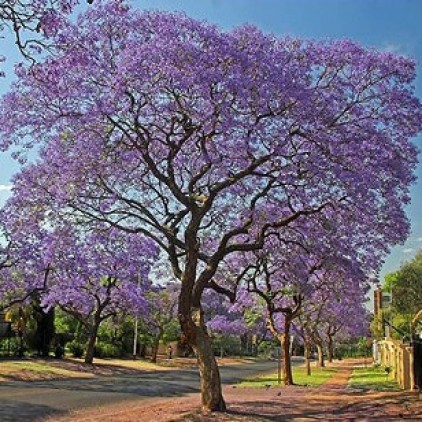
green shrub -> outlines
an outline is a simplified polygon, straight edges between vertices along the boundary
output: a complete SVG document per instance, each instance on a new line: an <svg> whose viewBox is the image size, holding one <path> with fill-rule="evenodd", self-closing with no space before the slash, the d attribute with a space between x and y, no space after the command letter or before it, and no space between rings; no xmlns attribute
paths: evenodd
<svg viewBox="0 0 422 422"><path fill-rule="evenodd" d="M62 359L64 356L64 349L61 345L57 345L54 352L55 358L60 359Z"/></svg>
<svg viewBox="0 0 422 422"><path fill-rule="evenodd" d="M94 352L94 356L98 358L113 358L120 357L122 356L122 352L121 348L113 344L108 343L98 342L95 346Z"/></svg>
<svg viewBox="0 0 422 422"><path fill-rule="evenodd" d="M85 347L84 346L82 343L75 341L73 341L69 343L68 342L67 346L69 350L73 357L77 358L81 358L83 356Z"/></svg>

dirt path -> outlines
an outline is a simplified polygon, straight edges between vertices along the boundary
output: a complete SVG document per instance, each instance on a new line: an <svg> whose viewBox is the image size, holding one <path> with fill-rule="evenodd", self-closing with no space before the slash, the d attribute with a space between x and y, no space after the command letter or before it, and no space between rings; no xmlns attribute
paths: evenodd
<svg viewBox="0 0 422 422"><path fill-rule="evenodd" d="M229 409L228 413L203 415L198 410L200 405L199 396L195 394L179 399L126 404L125 406L109 408L105 407L88 412L78 413L56 420L62 422L78 421L93 422L133 422L137 421L170 422L183 422L280 421L379 421L422 420L422 401L419 394L406 392L392 392L356 391L346 388L354 367L362 366L362 361L354 360L346 362L337 362L338 372L324 384L316 388L311 388L294 386L281 388L274 387L267 389L224 387L224 393Z"/></svg>

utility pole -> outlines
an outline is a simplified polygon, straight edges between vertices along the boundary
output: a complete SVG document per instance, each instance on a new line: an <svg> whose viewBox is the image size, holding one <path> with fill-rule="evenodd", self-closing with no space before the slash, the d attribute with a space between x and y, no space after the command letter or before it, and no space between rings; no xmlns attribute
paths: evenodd
<svg viewBox="0 0 422 422"><path fill-rule="evenodd" d="M133 347L133 359L136 359L137 354L137 350L138 332L138 318L139 317L135 316L134 328ZM139 289L140 283L140 276L138 272L137 279L137 286Z"/></svg>

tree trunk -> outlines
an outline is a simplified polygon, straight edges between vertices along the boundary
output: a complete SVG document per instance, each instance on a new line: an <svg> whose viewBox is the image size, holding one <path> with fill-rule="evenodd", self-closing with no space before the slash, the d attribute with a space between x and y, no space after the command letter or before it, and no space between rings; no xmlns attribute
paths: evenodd
<svg viewBox="0 0 422 422"><path fill-rule="evenodd" d="M311 376L311 370L310 353L310 349L309 342L305 340L304 343L304 355L305 359L306 371L308 376Z"/></svg>
<svg viewBox="0 0 422 422"><path fill-rule="evenodd" d="M163 333L163 331L160 327L159 330L158 334L155 339L152 353L151 362L155 363L157 362L157 358L160 340L161 340Z"/></svg>
<svg viewBox="0 0 422 422"><path fill-rule="evenodd" d="M240 345L241 351L244 351L249 352L250 338L248 334L241 334L240 339Z"/></svg>
<svg viewBox="0 0 422 422"><path fill-rule="evenodd" d="M325 367L324 355L323 351L323 347L321 343L319 342L317 342L316 345L317 349L318 359L317 363L318 367Z"/></svg>
<svg viewBox="0 0 422 422"><path fill-rule="evenodd" d="M199 366L201 381L201 396L203 409L207 411L226 411L226 405L222 395L221 381L218 367L212 348L211 340L206 332L205 326L196 328L196 341L194 345L192 345L196 354Z"/></svg>
<svg viewBox="0 0 422 422"><path fill-rule="evenodd" d="M282 339L282 344L284 359L284 385L294 385L292 374L291 360L290 351L290 337L291 319L286 316L285 315L284 332Z"/></svg>
<svg viewBox="0 0 422 422"><path fill-rule="evenodd" d="M331 363L333 361L334 355L334 347L333 340L331 336L328 336L327 347L328 361Z"/></svg>
<svg viewBox="0 0 422 422"><path fill-rule="evenodd" d="M179 302L179 310L185 311L179 313L180 320L182 329L186 342L191 345L196 355L198 363L200 375L201 399L203 411L226 411L226 405L222 393L221 380L217 362L213 353L211 340L208 335L203 319L202 309L193 307L190 311L189 316L185 314L186 308Z"/></svg>
<svg viewBox="0 0 422 422"><path fill-rule="evenodd" d="M33 307L34 316L36 321L36 331L35 336L36 342L37 354L42 357L49 357L50 348L55 332L55 311L53 306L47 313L37 302Z"/></svg>
<svg viewBox="0 0 422 422"><path fill-rule="evenodd" d="M97 337L97 334L100 323L101 322L97 321L92 325L90 332L90 335L85 355L85 363L90 364L94 363L93 362L94 356L94 350Z"/></svg>
<svg viewBox="0 0 422 422"><path fill-rule="evenodd" d="M222 389L220 376L218 366L212 349L212 345L205 326L203 312L201 306L201 296L206 283L209 281L216 271L216 266L208 266L203 272L201 281L197 280L198 260L199 243L197 235L201 221L198 209L194 208L192 212L192 218L187 227L185 232L186 248L186 258L184 270L182 276L182 284L179 299L178 308L180 325L184 336L187 343L191 345L195 352L197 357L200 372L201 396L202 406L205 411L226 411L226 405L222 395Z"/></svg>

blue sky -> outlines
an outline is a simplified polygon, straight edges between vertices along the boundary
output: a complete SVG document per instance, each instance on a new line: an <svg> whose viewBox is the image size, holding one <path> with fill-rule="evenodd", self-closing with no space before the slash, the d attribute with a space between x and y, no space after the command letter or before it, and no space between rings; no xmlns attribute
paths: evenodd
<svg viewBox="0 0 422 422"><path fill-rule="evenodd" d="M254 24L266 32L270 32L280 36L287 35L306 38L325 39L349 38L368 46L412 56L420 62L416 87L418 96L422 99L422 0L417 0L134 0L130 2L140 8L168 10L183 10L190 16L212 22L225 29L247 23ZM422 248L422 164L417 171L419 181L412 189L412 204L406 209L412 224L412 232L406 244L395 248L386 261L382 273L390 272L399 267L400 263L412 257L418 249ZM7 74L7 78L0 81L0 93L7 91L12 77L13 63L17 61L18 57L9 38L0 41L0 54L6 55L8 60L3 67ZM6 199L9 192L6 187L10 184L10 177L19 167L7 156L3 153L0 157L0 204ZM422 148L422 136L414 140L418 147Z"/></svg>

